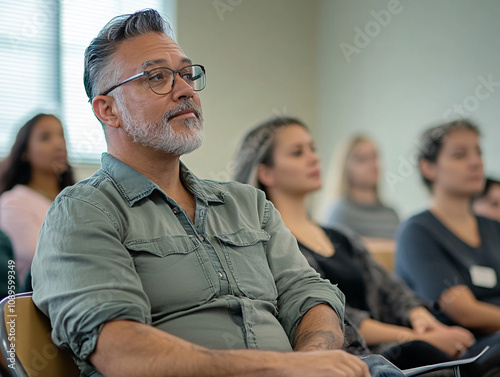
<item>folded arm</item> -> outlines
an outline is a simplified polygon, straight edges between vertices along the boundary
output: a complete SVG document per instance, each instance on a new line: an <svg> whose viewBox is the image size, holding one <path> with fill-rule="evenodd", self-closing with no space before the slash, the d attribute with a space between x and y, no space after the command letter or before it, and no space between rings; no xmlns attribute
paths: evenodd
<svg viewBox="0 0 500 377"><path fill-rule="evenodd" d="M445 291L440 298L438 302L442 311L454 321L460 325L468 328L478 330L487 333L492 333L500 330L500 307L484 302L478 301L470 289L464 285L457 285Z"/></svg>
<svg viewBox="0 0 500 377"><path fill-rule="evenodd" d="M474 343L474 339L471 333L464 329L459 327L452 327L444 326L422 333L418 333L412 329L400 326L378 322L372 319L367 319L360 325L360 331L368 345L375 345L383 343L396 342L401 343L416 340L420 340L425 341L431 344L445 352L451 357L458 356L456 350L465 351Z"/></svg>

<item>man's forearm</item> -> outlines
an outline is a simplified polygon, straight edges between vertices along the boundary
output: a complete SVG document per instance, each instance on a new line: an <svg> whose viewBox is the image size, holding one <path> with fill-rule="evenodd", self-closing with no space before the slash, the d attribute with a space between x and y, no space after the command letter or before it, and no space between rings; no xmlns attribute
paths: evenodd
<svg viewBox="0 0 500 377"><path fill-rule="evenodd" d="M342 348L344 341L344 336L342 332L340 321L335 311L329 306L325 304L320 304L310 309L303 317L295 333L293 347L295 351L306 351L329 350L338 349Z"/></svg>
<svg viewBox="0 0 500 377"><path fill-rule="evenodd" d="M189 377L193 376L216 377L232 376L251 377L271 376L276 374L274 368L281 353L274 352L230 350L226 351L208 349L194 344L147 325L131 321L121 320L106 323L100 333L96 348L90 357L90 361L99 372L106 377Z"/></svg>
<svg viewBox="0 0 500 377"><path fill-rule="evenodd" d="M280 352L256 350L214 350L199 346L147 325L141 323L123 320L117 320L104 325L98 338L97 345L89 360L104 377L274 377L278 375L284 377L339 377L347 375L355 377L370 377L367 365L358 358L341 350L310 352ZM330 332L323 326L316 326L309 322L335 321L328 312L318 309L311 313L303 324L312 329L312 335L307 335L314 345L318 338L314 335L314 331ZM343 337L335 337L336 341Z"/></svg>

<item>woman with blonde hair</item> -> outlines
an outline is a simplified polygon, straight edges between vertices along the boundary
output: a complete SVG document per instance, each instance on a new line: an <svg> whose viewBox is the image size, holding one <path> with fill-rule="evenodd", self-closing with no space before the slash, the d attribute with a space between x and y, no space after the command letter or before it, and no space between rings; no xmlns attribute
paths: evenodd
<svg viewBox="0 0 500 377"><path fill-rule="evenodd" d="M379 240L393 239L400 220L394 210L382 203L378 192L379 176L379 159L376 145L371 139L363 135L355 135L335 150L330 170L331 177L326 194L332 198L324 214L322 223L326 226L342 225L348 228L372 242Z"/></svg>

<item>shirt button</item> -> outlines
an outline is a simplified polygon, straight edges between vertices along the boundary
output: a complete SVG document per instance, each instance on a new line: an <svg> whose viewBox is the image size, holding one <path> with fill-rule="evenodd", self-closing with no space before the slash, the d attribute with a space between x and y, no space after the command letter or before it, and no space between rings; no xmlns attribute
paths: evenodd
<svg viewBox="0 0 500 377"><path fill-rule="evenodd" d="M224 274L222 272L218 272L219 275L221 279L224 279Z"/></svg>
<svg viewBox="0 0 500 377"><path fill-rule="evenodd" d="M204 236L203 235L199 235L198 237L201 242L204 242L205 240Z"/></svg>
<svg viewBox="0 0 500 377"><path fill-rule="evenodd" d="M172 210L174 214L178 214L179 213L179 209L176 207L175 206Z"/></svg>

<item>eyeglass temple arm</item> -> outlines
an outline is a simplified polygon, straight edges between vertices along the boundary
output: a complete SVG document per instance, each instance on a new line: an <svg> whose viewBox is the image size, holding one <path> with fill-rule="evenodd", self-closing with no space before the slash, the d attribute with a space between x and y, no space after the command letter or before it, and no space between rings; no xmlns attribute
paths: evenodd
<svg viewBox="0 0 500 377"><path fill-rule="evenodd" d="M144 73L146 72L142 72L140 73L135 75L125 80L120 83L113 86L109 89L100 95L106 95L113 90L122 85L138 78L146 74Z"/></svg>

